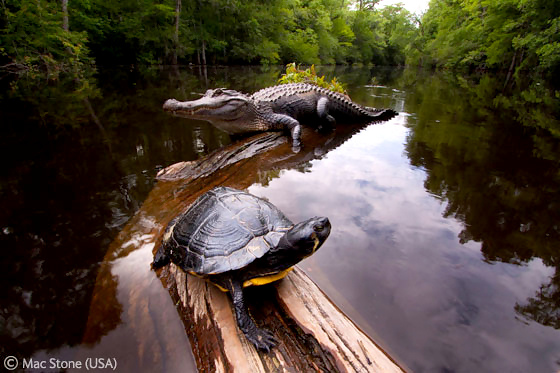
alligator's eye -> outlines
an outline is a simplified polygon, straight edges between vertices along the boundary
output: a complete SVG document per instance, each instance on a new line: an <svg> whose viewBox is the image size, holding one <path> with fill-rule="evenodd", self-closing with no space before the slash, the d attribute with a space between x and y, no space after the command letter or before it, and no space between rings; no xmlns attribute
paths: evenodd
<svg viewBox="0 0 560 373"><path fill-rule="evenodd" d="M319 232L323 231L324 227L323 225L319 224L318 224L314 226L314 231Z"/></svg>
<svg viewBox="0 0 560 373"><path fill-rule="evenodd" d="M213 93L213 97L215 97L219 95L222 95L223 94L223 90L220 88L216 88L218 89L215 89Z"/></svg>

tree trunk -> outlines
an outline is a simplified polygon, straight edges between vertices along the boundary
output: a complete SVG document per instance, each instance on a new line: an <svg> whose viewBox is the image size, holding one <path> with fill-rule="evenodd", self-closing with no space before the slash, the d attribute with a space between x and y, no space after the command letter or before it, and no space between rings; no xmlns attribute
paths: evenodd
<svg viewBox="0 0 560 373"><path fill-rule="evenodd" d="M518 53L518 50L515 50L506 78L504 83L503 90L504 92L507 88L507 86L513 74L513 73L515 66Z"/></svg>
<svg viewBox="0 0 560 373"><path fill-rule="evenodd" d="M173 65L177 65L178 61L179 36L180 15L182 6L182 1L180 0L176 0L176 7L175 12L176 16L175 23L174 44L174 49L173 53L172 62Z"/></svg>
<svg viewBox="0 0 560 373"><path fill-rule="evenodd" d="M206 66L206 44L204 39L203 38L201 45L201 51L202 65Z"/></svg>
<svg viewBox="0 0 560 373"><path fill-rule="evenodd" d="M68 0L62 0L62 6L63 22L62 26L65 31L69 31L69 25L68 6Z"/></svg>

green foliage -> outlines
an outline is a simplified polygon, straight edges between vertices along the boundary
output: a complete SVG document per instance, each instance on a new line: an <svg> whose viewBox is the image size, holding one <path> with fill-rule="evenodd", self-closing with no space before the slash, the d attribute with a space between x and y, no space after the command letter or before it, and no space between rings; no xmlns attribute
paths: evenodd
<svg viewBox="0 0 560 373"><path fill-rule="evenodd" d="M68 73L80 78L83 74L83 68L90 67L91 61L87 45L87 37L85 33L68 31L62 28L62 14L57 1L42 1L24 0L18 1L8 0L2 2L0 41L2 55L21 70L26 71L31 78L45 76L49 79L57 79L60 73Z"/></svg>
<svg viewBox="0 0 560 373"><path fill-rule="evenodd" d="M318 55L319 51L319 47L317 43L317 37L313 29L308 28L304 30L298 29L295 32L287 34L285 38L282 42L283 55L289 58L287 59L300 61L307 64L320 63Z"/></svg>
<svg viewBox="0 0 560 373"><path fill-rule="evenodd" d="M117 2L108 0L76 0L69 3L70 23L70 29L86 32L89 37L89 44L98 63L105 65L143 63L146 64L165 63L170 61L172 53L175 49L174 34L175 6L175 0L166 0L155 2L151 0L122 0ZM179 48L179 54L184 54L189 44L187 43Z"/></svg>
<svg viewBox="0 0 560 373"><path fill-rule="evenodd" d="M69 30L64 30L61 0L5 0L1 2L0 37L0 61L11 69L25 70L32 76L46 75L55 80L61 72L73 74L81 81L82 71L94 61L101 65L167 64L172 63L218 64L260 64L267 65L294 61L307 64L421 65L470 70L490 69L508 72L503 84L506 91L516 84L530 86L530 80L523 82L522 72L529 71L555 84L560 80L560 5L557 0L431 0L429 10L423 15L411 14L400 5L378 8L378 1L322 0L246 0L88 0L73 0L68 3Z"/></svg>
<svg viewBox="0 0 560 373"><path fill-rule="evenodd" d="M406 56L410 51L411 47L418 36L418 30L414 24L414 16L400 5L394 6L387 6L381 10L382 26L383 37L387 44L385 52L385 64L392 65L404 65L406 60Z"/></svg>
<svg viewBox="0 0 560 373"><path fill-rule="evenodd" d="M30 70L39 66L51 73L69 70L64 66L96 60L99 65L125 65L181 63L212 64L250 64L259 63L265 65L296 61L307 64L402 64L404 57L403 49L406 43L395 34L413 27L410 19L403 15L404 9L379 11L376 7L377 1L320 0L269 0L265 2L254 0L124 0L116 2L111 0L72 0L68 4L69 32L62 29L62 8L60 0L4 0L2 4L1 54L4 60L21 64ZM542 50L542 56L552 55L550 51ZM389 22L384 22L384 17L391 18Z"/></svg>
<svg viewBox="0 0 560 373"><path fill-rule="evenodd" d="M294 63L291 63L286 66L286 71L278 80L278 84L301 83L308 83L312 84L337 92L344 94L347 94L342 84L334 77L330 82L326 81L324 76L317 76L314 65L307 69L303 70Z"/></svg>
<svg viewBox="0 0 560 373"><path fill-rule="evenodd" d="M518 77L522 71L546 76L557 83L560 70L560 3L556 0L469 0L459 1L431 0L429 9L419 21L421 36L411 43L421 52L412 55L407 62L417 64L427 64L449 68L486 69L509 71L510 78L513 73Z"/></svg>

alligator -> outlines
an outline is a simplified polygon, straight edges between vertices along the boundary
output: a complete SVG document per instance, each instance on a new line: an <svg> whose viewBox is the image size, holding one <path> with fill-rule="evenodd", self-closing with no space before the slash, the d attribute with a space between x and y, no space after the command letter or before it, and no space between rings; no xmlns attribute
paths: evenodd
<svg viewBox="0 0 560 373"><path fill-rule="evenodd" d="M378 109L362 106L354 102L345 95L309 83L293 83L274 86L262 89L250 95L224 88L210 89L198 100L181 102L174 99L167 100L162 108L178 116L205 120L228 133L233 134L267 131L290 131L294 149L299 149L301 144L301 123L308 124L319 128L333 128L337 122L356 123L362 123L386 121L398 114L391 109Z"/></svg>

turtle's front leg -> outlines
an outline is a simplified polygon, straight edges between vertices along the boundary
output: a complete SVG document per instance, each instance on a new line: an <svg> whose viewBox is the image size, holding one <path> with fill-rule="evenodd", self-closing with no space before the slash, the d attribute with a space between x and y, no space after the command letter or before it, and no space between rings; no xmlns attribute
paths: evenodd
<svg viewBox="0 0 560 373"><path fill-rule="evenodd" d="M171 259L167 254L166 252L165 243L163 243L158 250L155 255L152 263L152 267L155 271L156 270L170 263Z"/></svg>
<svg viewBox="0 0 560 373"><path fill-rule="evenodd" d="M241 282L235 279L229 279L229 289L232 297L237 323L239 327L249 341L258 349L268 352L277 344L271 332L257 327L252 318L245 303L242 285Z"/></svg>

